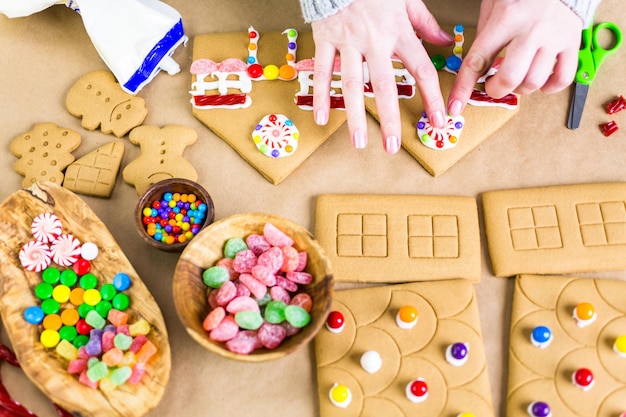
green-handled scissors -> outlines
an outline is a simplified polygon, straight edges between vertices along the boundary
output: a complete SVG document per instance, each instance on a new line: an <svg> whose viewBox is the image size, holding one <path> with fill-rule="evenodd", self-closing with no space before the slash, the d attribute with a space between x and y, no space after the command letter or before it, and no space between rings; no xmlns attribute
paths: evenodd
<svg viewBox="0 0 626 417"><path fill-rule="evenodd" d="M575 129L579 127L580 122L586 99L589 88L595 77L597 71L604 60L607 56L615 52L621 44L622 40L622 33L618 26L610 22L602 22L594 26L593 23L588 27L582 31L581 48L578 55L578 69L575 77L574 90L571 102L568 120L567 127L571 129ZM607 30L612 33L614 40L613 45L608 49L603 48L598 41L598 33L603 30Z"/></svg>

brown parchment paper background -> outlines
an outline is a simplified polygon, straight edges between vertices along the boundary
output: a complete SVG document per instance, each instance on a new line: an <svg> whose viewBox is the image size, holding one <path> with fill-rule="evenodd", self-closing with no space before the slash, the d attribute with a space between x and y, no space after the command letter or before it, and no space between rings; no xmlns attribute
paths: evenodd
<svg viewBox="0 0 626 417"><path fill-rule="evenodd" d="M626 111L609 117L602 106L619 94L626 94L626 46L605 61L591 89L580 128L572 132L565 127L571 89L549 97L539 92L523 98L519 115L443 174L434 179L404 150L393 156L385 154L380 143L378 125L369 117L370 145L363 151L352 149L346 124L277 187L268 182L227 145L192 116L189 100L190 74L192 45L178 49L174 56L181 66L179 75L161 74L138 94L146 100L149 113L144 123L152 125L182 124L196 129L200 139L183 154L197 168L200 182L210 191L216 206L216 218L249 211L264 211L290 218L312 231L314 227L316 196L328 193L358 193L480 196L484 191L519 187L626 180ZM286 358L263 364L245 364L223 359L204 350L185 333L176 314L171 291L172 277L178 254L160 252L146 245L134 231L132 210L138 198L133 187L124 183L120 175L111 198L82 197L108 227L162 308L171 339L172 373L164 398L148 417L195 416L317 416L319 412L316 395L313 351L311 345ZM115 137L82 129L79 120L65 111L66 90L84 73L106 68L85 32L80 16L63 6L55 6L29 17L12 19L0 17L0 201L20 188L22 178L11 169L16 159L8 148L13 137L30 130L36 122L51 122L81 132L82 144L73 154L78 158ZM250 24L262 33L293 27L303 31L310 29L301 18L297 0L264 0L194 1L172 0L167 2L181 13L187 35L227 31L245 31ZM504 415L509 322L513 280L494 277L490 269L483 230L483 279L476 287L496 415ZM57 414L38 390L18 371L5 364L1 373L12 395L41 417L51 417ZM428 0L427 4L441 23L476 25L479 1ZM626 10L622 0L604 0L596 14L596 21L609 20L626 29ZM599 132L598 125L615 119L621 129L607 139ZM126 139L122 168L139 155L139 150ZM593 275L626 278L626 271ZM9 343L3 332L0 341Z"/></svg>

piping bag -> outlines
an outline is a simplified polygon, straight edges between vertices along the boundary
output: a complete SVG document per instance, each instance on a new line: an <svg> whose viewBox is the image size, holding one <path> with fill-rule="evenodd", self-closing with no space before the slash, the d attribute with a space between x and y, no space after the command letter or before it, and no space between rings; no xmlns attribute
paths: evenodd
<svg viewBox="0 0 626 417"><path fill-rule="evenodd" d="M136 94L162 70L171 75L180 72L180 67L172 57L177 47L187 41L184 31L180 14L170 6L158 0L68 0L64 1L52 0L0 0L0 12L10 17L22 17L38 12L56 4L63 4L80 14L85 28L96 50L117 79L123 90L131 94Z"/></svg>

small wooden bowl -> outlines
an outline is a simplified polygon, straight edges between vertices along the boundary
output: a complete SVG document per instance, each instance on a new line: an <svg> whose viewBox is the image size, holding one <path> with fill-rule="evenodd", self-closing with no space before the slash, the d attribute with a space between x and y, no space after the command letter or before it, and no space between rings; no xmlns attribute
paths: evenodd
<svg viewBox="0 0 626 417"><path fill-rule="evenodd" d="M173 284L173 294L176 308L180 319L191 337L207 350L227 358L248 362L258 362L277 359L285 356L310 342L323 325L330 310L333 292L333 280L330 263L322 248L306 229L290 220L273 215L261 213L249 213L231 216L211 224L194 238L181 254L174 273ZM294 239L294 247L299 251L307 251L308 263L306 269L313 277L313 282L302 289L312 297L311 322L297 334L284 340L282 344L273 350L262 348L248 354L238 354L227 350L224 344L211 340L202 326L204 319L210 310L207 300L207 287L203 282L202 273L223 257L223 247L228 238L239 237L244 238L253 233L262 234L264 226L268 221Z"/></svg>
<svg viewBox="0 0 626 417"><path fill-rule="evenodd" d="M154 200L161 200L164 194L168 192L186 194L194 194L207 205L206 217L201 227L201 229L212 223L214 219L214 205L210 195L201 185L193 181L182 178L169 178L156 183L149 187L139 199L135 209L135 224L138 232L145 242L154 247L161 250L171 252L181 252L190 241L195 239L195 237L182 243L167 244L156 240L147 233L147 229L142 220L143 216L142 212L144 208L149 207Z"/></svg>

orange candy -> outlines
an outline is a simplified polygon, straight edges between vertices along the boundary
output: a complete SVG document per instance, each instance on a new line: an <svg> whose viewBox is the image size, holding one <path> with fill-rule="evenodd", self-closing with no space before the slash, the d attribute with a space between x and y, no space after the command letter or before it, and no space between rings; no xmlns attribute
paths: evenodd
<svg viewBox="0 0 626 417"><path fill-rule="evenodd" d="M415 307L411 306L404 306L398 311L398 316L401 321L406 323L410 323L416 320L418 316L418 311Z"/></svg>
<svg viewBox="0 0 626 417"><path fill-rule="evenodd" d="M577 305L575 311L576 318L580 319L581 320L588 320L592 319L595 314L595 310L594 306L590 303L586 302L584 302Z"/></svg>

